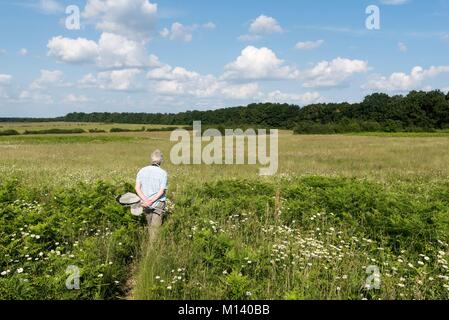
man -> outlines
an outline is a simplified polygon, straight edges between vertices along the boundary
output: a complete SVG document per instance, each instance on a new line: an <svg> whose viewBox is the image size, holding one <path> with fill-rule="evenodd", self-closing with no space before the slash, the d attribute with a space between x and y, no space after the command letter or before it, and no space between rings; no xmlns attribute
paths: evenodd
<svg viewBox="0 0 449 320"><path fill-rule="evenodd" d="M168 188L168 175L166 171L161 168L163 160L163 155L160 150L156 150L151 155L151 165L140 170L137 176L135 191L142 201L141 204L145 209L146 217L149 227L158 227L162 225L166 204L166 192Z"/></svg>

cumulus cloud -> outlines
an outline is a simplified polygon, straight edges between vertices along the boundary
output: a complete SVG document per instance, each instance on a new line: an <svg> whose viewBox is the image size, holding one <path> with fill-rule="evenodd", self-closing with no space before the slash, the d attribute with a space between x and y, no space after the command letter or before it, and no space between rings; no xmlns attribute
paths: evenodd
<svg viewBox="0 0 449 320"><path fill-rule="evenodd" d="M223 79L232 79L236 80L247 79L259 80L282 79L294 79L298 77L298 72L295 68L285 65L283 60L279 59L271 49L265 47L259 48L253 46L249 46L242 50L241 55L234 61L225 66L225 72L223 75Z"/></svg>
<svg viewBox="0 0 449 320"><path fill-rule="evenodd" d="M283 32L283 28L280 25L277 20L272 17L264 15L261 15L252 21L249 28L248 33L239 37L240 41L252 41L257 40L266 35L270 35Z"/></svg>
<svg viewBox="0 0 449 320"><path fill-rule="evenodd" d="M105 32L101 36L98 42L82 38L72 39L60 36L52 38L47 45L49 50L48 54L63 62L70 63L91 63L103 68L128 68L152 66L157 65L157 59L153 56L146 54L146 50L144 44L131 40L119 35Z"/></svg>
<svg viewBox="0 0 449 320"><path fill-rule="evenodd" d="M314 41L298 42L295 47L295 48L299 50L309 50L316 49L320 47L324 44L324 40L316 40L318 41Z"/></svg>
<svg viewBox="0 0 449 320"><path fill-rule="evenodd" d="M97 88L105 90L126 91L137 90L138 86L135 82L135 77L141 73L141 70L134 68L127 69L107 71L98 73L96 76L90 73L84 76L77 84L82 88Z"/></svg>
<svg viewBox="0 0 449 320"><path fill-rule="evenodd" d="M325 87L334 87L342 85L349 77L355 74L367 72L368 70L368 62L360 60L353 60L339 57L331 61L322 61L318 63L312 68L304 73L303 77L305 78L304 87L312 88Z"/></svg>
<svg viewBox="0 0 449 320"><path fill-rule="evenodd" d="M154 29L157 11L158 9L157 4L152 3L148 0L88 0L82 14L84 18L96 24L96 28L101 31L120 35L138 41L147 41L151 38L151 34Z"/></svg>
<svg viewBox="0 0 449 320"><path fill-rule="evenodd" d="M62 81L63 75L62 71L58 70L42 70L41 69L39 78L38 78L31 83L30 88L32 90L44 90L51 86L60 85L62 85Z"/></svg>
<svg viewBox="0 0 449 320"><path fill-rule="evenodd" d="M365 89L370 89L386 91L395 91L399 92L412 90L413 89L417 89L421 87L424 80L435 77L443 73L449 73L449 66L432 66L428 69L425 69L420 66L416 66L411 70L410 74L408 74L401 72L392 73L390 76L374 76L367 84L362 87Z"/></svg>
<svg viewBox="0 0 449 320"><path fill-rule="evenodd" d="M221 90L221 92L225 97L233 99L241 100L248 99L252 99L256 98L261 95L259 85L256 83L249 83L245 84L240 84L234 85L236 84L224 86Z"/></svg>
<svg viewBox="0 0 449 320"><path fill-rule="evenodd" d="M46 46L49 50L48 55L54 56L56 58L61 61L69 63L84 63L91 62L97 59L99 55L99 48L98 44L94 41L83 38L72 39L60 36L51 38Z"/></svg>
<svg viewBox="0 0 449 320"><path fill-rule="evenodd" d="M178 22L174 22L170 28L164 28L159 34L164 38L186 42L191 42L193 38L193 33L198 30L202 29L211 30L215 28L215 24L211 22L201 25L184 25Z"/></svg>

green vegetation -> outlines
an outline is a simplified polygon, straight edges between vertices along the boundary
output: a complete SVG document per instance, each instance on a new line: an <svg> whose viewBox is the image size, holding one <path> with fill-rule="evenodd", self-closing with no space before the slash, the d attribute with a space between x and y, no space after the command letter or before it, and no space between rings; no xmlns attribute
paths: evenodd
<svg viewBox="0 0 449 320"><path fill-rule="evenodd" d="M82 129L76 128L78 129L55 129L35 130L27 130L23 133L26 135L48 134L79 134L84 133L86 132Z"/></svg>
<svg viewBox="0 0 449 320"><path fill-rule="evenodd" d="M111 134L112 133L116 133L131 132L143 132L147 129L144 127L143 127L139 129L132 129L118 128L114 128L110 129Z"/></svg>
<svg viewBox="0 0 449 320"><path fill-rule="evenodd" d="M96 128L94 129L89 129L89 133L106 133L106 132L105 130L101 130Z"/></svg>
<svg viewBox="0 0 449 320"><path fill-rule="evenodd" d="M8 136L19 135L20 133L18 131L14 130L0 130L0 136Z"/></svg>
<svg viewBox="0 0 449 320"><path fill-rule="evenodd" d="M449 276L448 265L449 245L449 192L447 186L449 175L449 138L444 131L429 133L377 133L352 135L295 135L290 131L280 131L278 176L267 179L257 177L259 166L174 166L168 159L164 166L170 174L170 214L155 244L148 243L144 222L131 216L129 211L116 203L115 195L131 190L138 169L147 164L149 153L158 147L169 156L172 144L169 131L66 135L25 135L0 137L0 299L175 299L448 299ZM81 274L81 291L66 290L67 267L71 265L79 266ZM366 290L367 268L374 265L380 270L380 290ZM100 129L108 131L117 125L69 123L64 128ZM56 124L18 123L11 127L43 130ZM133 129L141 129L141 125L129 125Z"/></svg>
<svg viewBox="0 0 449 320"><path fill-rule="evenodd" d="M1 180L0 187L0 251L0 299L113 299L123 296L130 265L139 252L139 240L140 222L133 218L120 206L114 200L114 196L130 189L129 185L111 185L99 182L95 184L79 183L71 189L35 189L26 185L21 181L11 179ZM71 264L80 269L81 281L80 290L68 290L65 285L69 274L65 272Z"/></svg>
<svg viewBox="0 0 449 320"><path fill-rule="evenodd" d="M280 179L276 183L257 180L228 180L211 183L199 187L192 185L176 198L175 214L170 218L159 243L149 249L141 261L134 294L137 299L409 299L449 299L447 263L449 227L447 213L449 206L448 190L445 185L399 185L388 189L379 184L362 180L315 177L298 178ZM366 290L367 266L377 266L381 276L381 290Z"/></svg>

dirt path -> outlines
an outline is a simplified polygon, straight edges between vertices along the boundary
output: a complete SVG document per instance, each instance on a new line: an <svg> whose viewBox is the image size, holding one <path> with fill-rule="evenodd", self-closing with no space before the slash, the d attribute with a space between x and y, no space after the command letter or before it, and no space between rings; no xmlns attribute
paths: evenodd
<svg viewBox="0 0 449 320"><path fill-rule="evenodd" d="M138 272L139 261L134 261L130 267L129 272L131 276L127 279L124 290L125 294L124 300L135 300L135 297L133 296L135 285L136 287L137 281L136 276ZM152 226L147 229L148 233L148 244L143 244L143 247L146 247L146 249L151 248L153 244L157 241L160 229L160 226Z"/></svg>

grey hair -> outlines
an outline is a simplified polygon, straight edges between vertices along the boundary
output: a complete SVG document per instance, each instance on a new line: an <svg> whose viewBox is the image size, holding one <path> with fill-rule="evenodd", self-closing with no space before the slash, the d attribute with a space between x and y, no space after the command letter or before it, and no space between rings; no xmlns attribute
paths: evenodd
<svg viewBox="0 0 449 320"><path fill-rule="evenodd" d="M151 154L151 160L152 164L159 165L161 165L164 159L163 157L163 153L158 149Z"/></svg>

